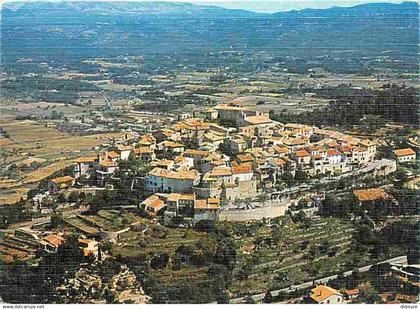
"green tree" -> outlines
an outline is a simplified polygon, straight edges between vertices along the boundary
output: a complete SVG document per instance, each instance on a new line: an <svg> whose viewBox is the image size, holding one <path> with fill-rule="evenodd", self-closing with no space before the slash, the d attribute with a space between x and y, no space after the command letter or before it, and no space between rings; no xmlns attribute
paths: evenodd
<svg viewBox="0 0 420 309"><path fill-rule="evenodd" d="M79 193L76 191L72 191L67 198L67 201L71 203L75 203L79 201Z"/></svg>
<svg viewBox="0 0 420 309"><path fill-rule="evenodd" d="M263 302L266 303L272 303L273 301L273 297L270 291L267 291L263 299Z"/></svg>
<svg viewBox="0 0 420 309"><path fill-rule="evenodd" d="M281 178L283 182L284 181L288 187L290 187L294 185L295 181L295 180L292 173L288 171L286 171L282 174Z"/></svg>
<svg viewBox="0 0 420 309"><path fill-rule="evenodd" d="M220 291L218 295L216 300L218 304L229 304L230 300L229 295L227 292L222 290L223 291Z"/></svg>
<svg viewBox="0 0 420 309"><path fill-rule="evenodd" d="M115 299L115 298L114 294L109 291L109 289L105 289L103 294L103 298L104 298L106 303L109 304L110 304L114 303Z"/></svg>
<svg viewBox="0 0 420 309"><path fill-rule="evenodd" d="M295 178L294 176L295 181L299 183L303 183L307 181L308 177L307 177L306 173L302 172L304 171L297 170L295 174Z"/></svg>
<svg viewBox="0 0 420 309"><path fill-rule="evenodd" d="M166 268L169 261L169 255L165 252L158 252L153 255L150 262L150 267L154 269L162 269Z"/></svg>
<svg viewBox="0 0 420 309"><path fill-rule="evenodd" d="M227 269L232 269L236 263L236 247L234 243L231 239L226 238L219 242L219 243L216 250L215 255L214 257L216 262L224 265L229 268Z"/></svg>
<svg viewBox="0 0 420 309"><path fill-rule="evenodd" d="M303 198L299 200L297 205L297 209L299 210L307 208L307 202L305 198Z"/></svg>
<svg viewBox="0 0 420 309"><path fill-rule="evenodd" d="M248 294L245 298L246 305L247 304L256 304L256 302L251 295Z"/></svg>
<svg viewBox="0 0 420 309"><path fill-rule="evenodd" d="M181 255L178 253L174 253L172 256L172 269L175 271L177 271L181 269L182 265Z"/></svg>
<svg viewBox="0 0 420 309"><path fill-rule="evenodd" d="M338 205L338 200L336 196L332 194L327 194L325 197L324 201L322 201L321 212L322 215L331 216L335 214L337 205Z"/></svg>

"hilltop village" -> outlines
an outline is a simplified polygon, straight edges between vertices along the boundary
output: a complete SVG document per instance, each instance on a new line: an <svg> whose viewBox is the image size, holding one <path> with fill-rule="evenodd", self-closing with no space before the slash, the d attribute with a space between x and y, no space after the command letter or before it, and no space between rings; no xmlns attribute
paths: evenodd
<svg viewBox="0 0 420 309"><path fill-rule="evenodd" d="M204 112L205 118L196 118L186 113L165 127L134 138L115 140L106 150L95 155L76 159L73 174L49 180L49 192L55 194L73 186L78 182L87 186L112 188L116 180L114 175L123 161L137 161L147 167L147 173L143 178L133 179L147 197L138 207L153 217L159 216L164 224L168 224L175 218L181 217L193 224L203 220L217 220L222 206L237 200L255 197L260 194L270 192L272 197L276 191L282 191L281 184L284 179L330 178L364 172L380 173L384 176L396 171L396 162L391 160L382 160L378 166L372 170L365 168L375 164L376 143L368 139L360 139L334 131L298 124L284 124L271 120L268 115L233 104L220 104ZM415 162L415 152L408 150L397 150L398 157Z"/></svg>
<svg viewBox="0 0 420 309"><path fill-rule="evenodd" d="M420 210L418 201L420 157L418 57L418 3L372 3L340 8L295 10L270 14L185 3L153 2L61 2L17 1L2 5L2 62L0 74L0 304L236 304L240 303L313 304L392 304L419 303L420 290Z"/></svg>
<svg viewBox="0 0 420 309"><path fill-rule="evenodd" d="M401 216L416 217L417 209L403 185L411 182L417 153L411 148L394 148L384 156L377 153L384 141L314 126L274 121L268 114L234 102L224 102L199 112L183 113L156 119L149 115L140 133L132 131L110 138L87 155L75 157L68 167L55 173L28 194L28 201L18 203L17 208L31 208L32 220L19 219L12 225L6 223L0 246L4 262L9 265L21 261L33 266L39 263L61 263L61 258L79 261L65 270L64 282L59 274L43 273L42 277L55 276L56 285L51 292L56 302L129 303L188 301L201 302L206 277L216 281L223 272L228 277L218 282L215 290L208 290L204 302L285 302L330 303L413 301L419 283L415 278L418 253L413 246L383 238L382 233L393 235L399 231L400 223L392 221ZM207 271L189 300L181 297L187 292L168 294L174 288L167 276L179 276L181 286L196 271ZM376 265L385 261L388 266L380 268L380 274L391 280L405 280L404 289L385 289L371 286ZM371 288L377 288L380 298L368 299ZM328 274L341 274L346 269L345 277L329 278ZM165 292L159 292L155 284L166 284ZM331 259L329 268L322 263L325 258ZM359 268L363 276L358 278L354 270ZM215 266L219 273L215 278L212 272ZM407 251L407 256L401 256L401 250Z"/></svg>

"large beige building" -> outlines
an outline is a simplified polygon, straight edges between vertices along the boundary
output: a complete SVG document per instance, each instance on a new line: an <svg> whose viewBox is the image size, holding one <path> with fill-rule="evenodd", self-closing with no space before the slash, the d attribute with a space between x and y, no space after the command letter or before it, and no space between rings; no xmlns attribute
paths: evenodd
<svg viewBox="0 0 420 309"><path fill-rule="evenodd" d="M416 153L413 149L409 148L404 148L406 149L399 149L394 151L394 154L399 164L400 163L415 163L416 159Z"/></svg>
<svg viewBox="0 0 420 309"><path fill-rule="evenodd" d="M149 173L146 179L146 190L154 192L169 192L190 193L192 192L192 188L200 182L200 174L196 170L182 171L176 171L168 170L156 167Z"/></svg>

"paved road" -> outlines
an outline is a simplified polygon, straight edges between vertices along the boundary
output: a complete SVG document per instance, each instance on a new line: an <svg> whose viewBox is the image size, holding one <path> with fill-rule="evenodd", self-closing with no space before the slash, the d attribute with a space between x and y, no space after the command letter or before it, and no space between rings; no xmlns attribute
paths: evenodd
<svg viewBox="0 0 420 309"><path fill-rule="evenodd" d="M409 145L418 149L420 149L420 144L417 140L413 138L409 138L408 141L408 143Z"/></svg>
<svg viewBox="0 0 420 309"><path fill-rule="evenodd" d="M271 291L272 296L277 296L281 293L285 292L287 293L295 290L299 290L312 287L314 282L314 281L309 281L301 284L295 285L290 286L282 289ZM359 272L366 272L374 265L385 263L403 263L403 264L407 263L407 256L400 256L393 258L378 263L376 264L372 264L359 268ZM316 284L326 283L330 280L336 279L338 275L334 275L315 280ZM256 301L261 301L264 297L266 293L257 294L250 296ZM245 303L245 297L232 299L231 298L230 303ZM348 276L352 274L352 269L343 273L344 276Z"/></svg>

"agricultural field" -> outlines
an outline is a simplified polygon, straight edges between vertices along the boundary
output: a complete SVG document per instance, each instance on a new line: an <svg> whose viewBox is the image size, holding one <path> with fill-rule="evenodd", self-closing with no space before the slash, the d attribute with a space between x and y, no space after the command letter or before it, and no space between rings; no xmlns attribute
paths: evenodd
<svg viewBox="0 0 420 309"><path fill-rule="evenodd" d="M248 108L257 110L262 112L269 113L270 111L279 112L286 111L289 113L300 113L305 112L311 110L315 108L320 108L328 104L328 100L320 98L315 97L295 96L290 97L283 94L271 93L261 93L261 94L250 96L244 96L237 98L232 101L239 103Z"/></svg>
<svg viewBox="0 0 420 309"><path fill-rule="evenodd" d="M47 102L41 101L35 103L31 103L19 102L6 100L0 101L0 108L2 109L3 117L10 116L22 116L29 115L33 117L43 117L50 114L54 111L58 113L62 113L65 115L70 115L74 116L83 114L85 107L78 106L62 103Z"/></svg>
<svg viewBox="0 0 420 309"><path fill-rule="evenodd" d="M328 100L321 98L294 94L292 95L287 94L287 88L288 84L282 78L275 76L260 76L262 80L255 80L258 76L253 76L253 80L245 81L239 80L235 78L226 82L216 86L204 85L199 85L190 83L178 86L206 98L211 99L215 104L230 101L243 105L245 107L267 113L271 111L277 112L286 111L292 113L299 113L309 111L313 109L322 107L328 103ZM290 75L291 79L297 77Z"/></svg>
<svg viewBox="0 0 420 309"><path fill-rule="evenodd" d="M0 126L6 131L9 136L6 141L2 142L3 148L7 151L23 156L35 156L40 158L67 155L84 151L92 150L92 148L108 141L113 137L118 138L124 135L121 133L114 133L100 134L85 136L73 136L59 131L52 127L48 127L35 121L25 120L22 121L13 120L9 121L4 121L0 122Z"/></svg>
<svg viewBox="0 0 420 309"><path fill-rule="evenodd" d="M127 213L122 215L115 211L105 210L101 210L95 215L78 215L74 217L64 219L66 226L79 232L92 236L102 233L116 232L126 228L129 228L131 224L138 222L143 219L138 217L131 213Z"/></svg>
<svg viewBox="0 0 420 309"><path fill-rule="evenodd" d="M193 230L177 229L173 229L153 224L146 220L142 220L141 222L147 225L147 229L144 233L131 231L121 234L117 243L113 248L113 254L117 255L120 254L127 257L132 257L137 256L140 252L143 254L152 254L156 252L165 252L169 254L173 254L179 246L194 244L201 242L211 241L207 233L197 232Z"/></svg>
<svg viewBox="0 0 420 309"><path fill-rule="evenodd" d="M0 178L0 187L1 191L0 198L0 205L5 204L12 204L18 201L23 197L25 197L32 184L35 184L58 171L62 170L67 167L72 165L73 160L61 160L47 161L44 159L36 158L20 161L17 170L19 171L19 166L24 167L28 161L46 163L40 165L40 167L30 171L20 172L18 172L14 175L15 179L10 179L8 176Z"/></svg>
<svg viewBox="0 0 420 309"><path fill-rule="evenodd" d="M64 219L64 225L60 226L59 231L74 232L81 233L89 237L92 237L105 232L112 233L130 227L131 224L143 219L140 218L131 213L121 214L115 211L102 210L95 215L78 215L74 217ZM5 234L0 234L0 254L5 262L11 262L17 260L23 260L34 255L36 250L39 246L38 242L15 234L13 231Z"/></svg>
<svg viewBox="0 0 420 309"><path fill-rule="evenodd" d="M233 223L227 222L218 224L218 230L226 232L233 241L236 251L236 256L227 256L235 265L232 272L226 270L226 275L231 277L228 290L231 298L242 297L251 294L264 293L268 290L274 290L338 273L371 263L372 259L367 252L365 256L352 250L355 229L350 221L336 218L323 218L315 217L310 221L303 223L294 223L287 215L269 221L265 220L242 223ZM150 258L160 254L166 254L170 257L169 264L162 268L150 268L150 273L159 286L167 290L177 289L181 286L189 286L190 280L194 280L199 286L208 284L213 255L220 242L218 236L214 233L203 233L192 230L167 228L144 221L147 228L141 232L133 230L120 234L118 240L112 247L111 254L128 260L142 260L146 257ZM176 257L181 248L193 248L194 256L209 259L207 263L197 264L182 263L180 267L176 267Z"/></svg>
<svg viewBox="0 0 420 309"><path fill-rule="evenodd" d="M6 205L13 204L17 202L22 198L25 198L30 189L29 187L20 187L9 189L4 189L2 186L1 179L0 182L0 186L3 188L0 188L1 193L0 194L0 205Z"/></svg>
<svg viewBox="0 0 420 309"><path fill-rule="evenodd" d="M16 235L13 233L6 234L0 235L0 259L5 263L10 263L17 260L23 260L28 258L34 255L39 245L36 241L25 238L21 236Z"/></svg>
<svg viewBox="0 0 420 309"><path fill-rule="evenodd" d="M80 156L93 153L96 146L109 142L111 138L119 138L123 136L123 133L113 133L99 134L84 136L73 136L59 131L53 127L48 127L38 122L29 120L16 120L4 119L0 121L0 125L6 134L3 138L0 138L0 160L3 168L8 167L8 171L1 171L0 180L0 188L2 191L0 195L0 204L11 204L26 196L27 191L30 189L30 185L36 183L65 168L72 165L74 158Z"/></svg>

